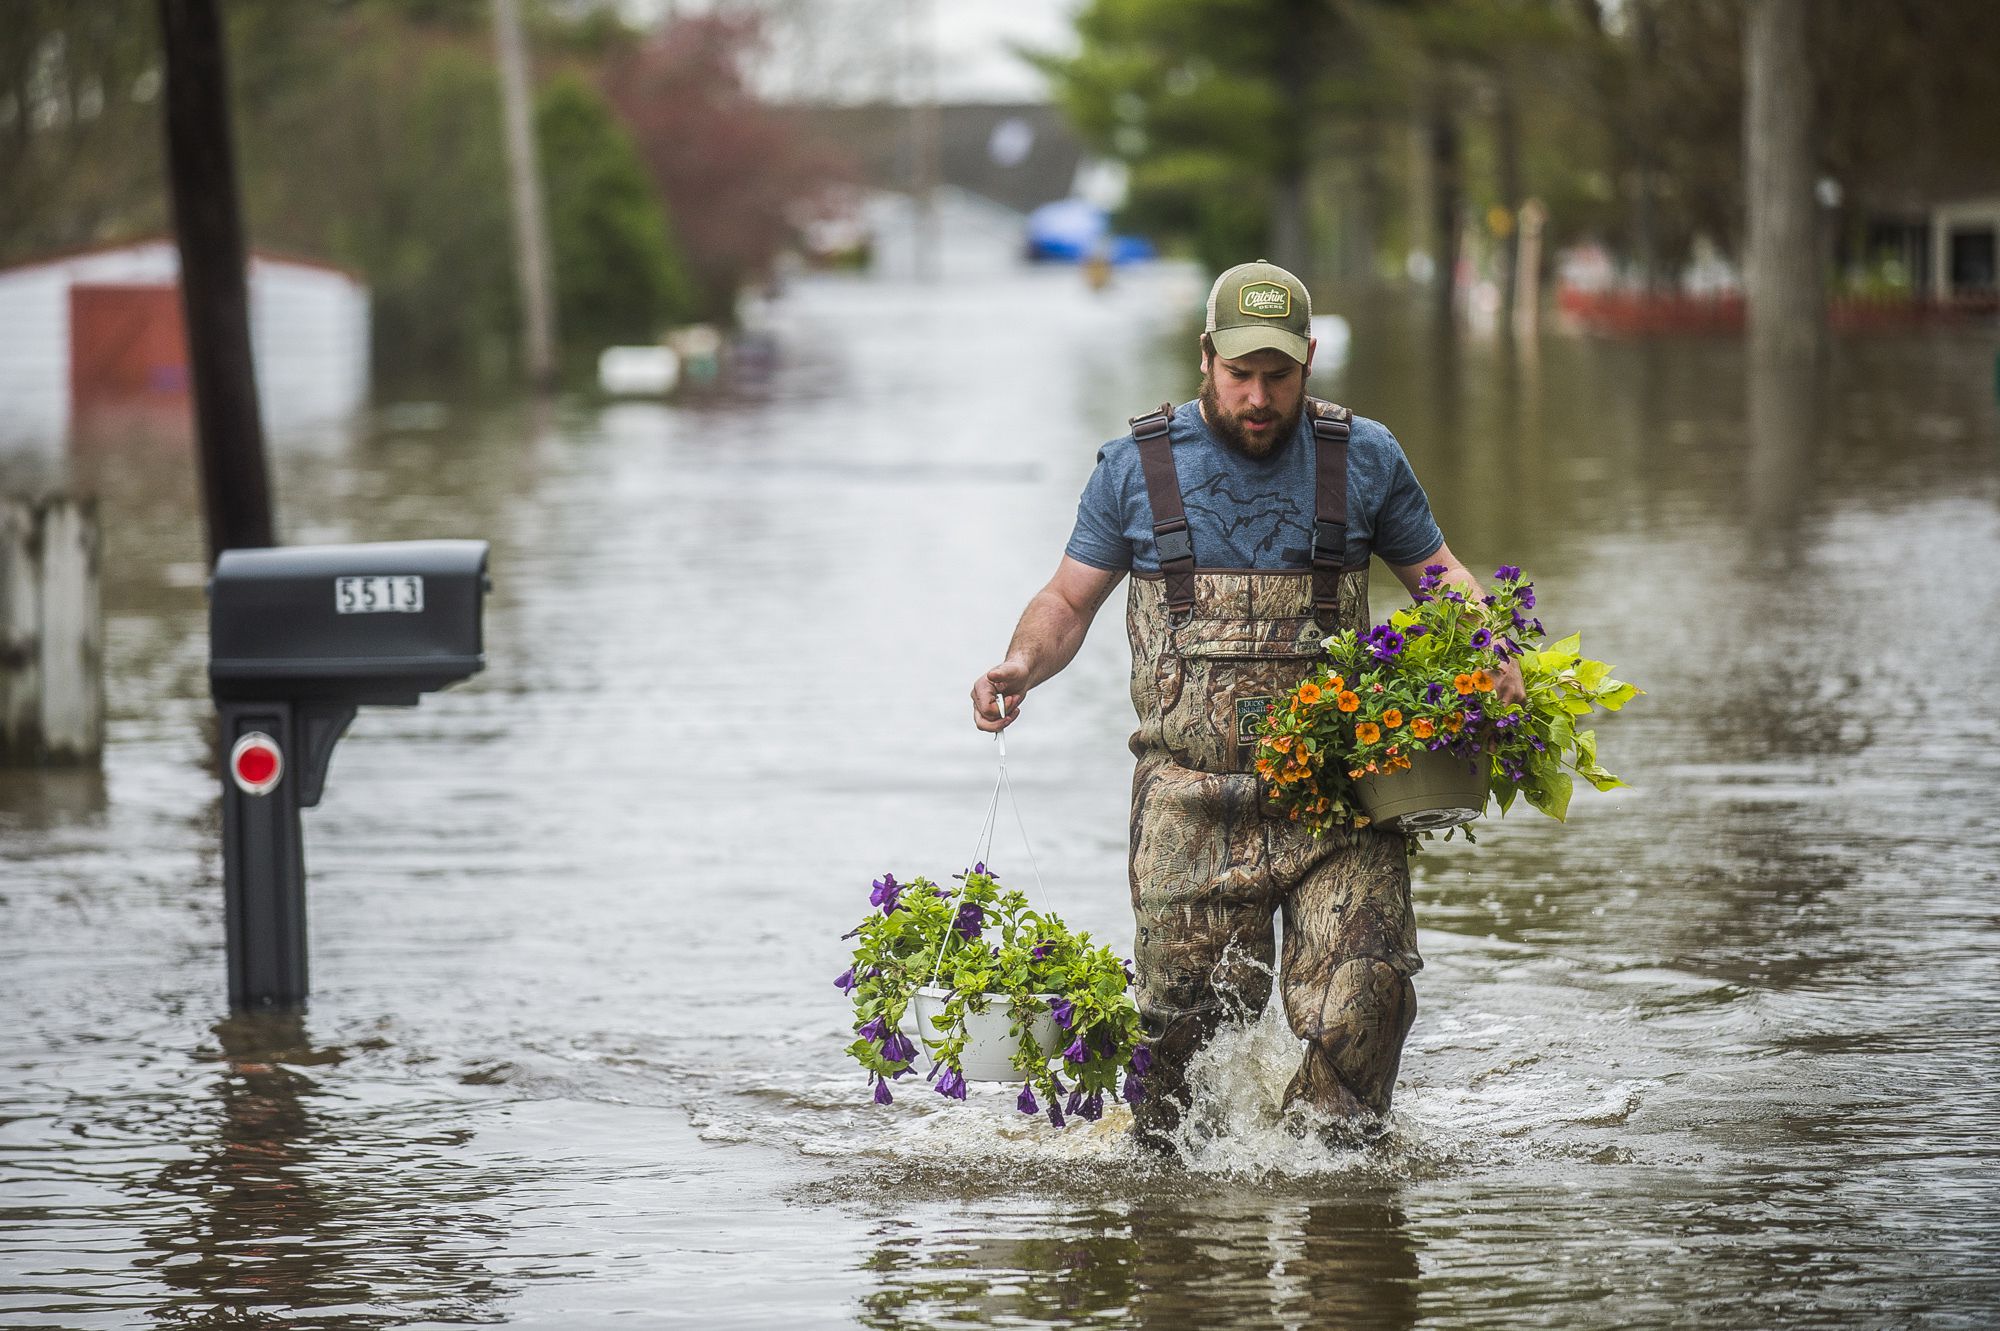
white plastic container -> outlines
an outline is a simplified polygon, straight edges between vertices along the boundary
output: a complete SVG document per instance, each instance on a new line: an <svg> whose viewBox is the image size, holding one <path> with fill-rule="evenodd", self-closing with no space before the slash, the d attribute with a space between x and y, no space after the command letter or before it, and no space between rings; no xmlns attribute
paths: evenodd
<svg viewBox="0 0 2000 1331"><path fill-rule="evenodd" d="M993 995L985 1012L966 1014L967 1041L960 1061L961 1071L968 1080L1009 1082L1021 1079L1011 1060L1016 1044L1010 1032L1011 1021L1007 1003L1001 995ZM920 1046L926 1041L935 1042L943 1038L931 1021L944 1013L950 993L942 988L924 987L916 991L911 1005ZM1032 1023L1034 1036L1046 1058L1055 1059L1068 1044L1068 1034L1059 1027L1047 1008L1054 996L1042 995L1043 1010Z"/></svg>

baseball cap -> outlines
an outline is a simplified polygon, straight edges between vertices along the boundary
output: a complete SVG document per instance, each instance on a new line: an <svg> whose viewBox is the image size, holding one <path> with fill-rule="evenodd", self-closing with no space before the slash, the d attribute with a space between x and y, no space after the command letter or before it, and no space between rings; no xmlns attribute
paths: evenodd
<svg viewBox="0 0 2000 1331"><path fill-rule="evenodd" d="M1302 364L1309 358L1311 299L1303 284L1292 273L1263 259L1230 267L1217 278L1208 297L1205 328L1219 357L1230 360L1265 348L1276 349Z"/></svg>

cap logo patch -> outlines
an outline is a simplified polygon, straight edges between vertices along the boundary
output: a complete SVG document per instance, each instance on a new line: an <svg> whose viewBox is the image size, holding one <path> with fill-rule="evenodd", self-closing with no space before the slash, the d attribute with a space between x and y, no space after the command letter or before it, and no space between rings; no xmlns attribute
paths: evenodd
<svg viewBox="0 0 2000 1331"><path fill-rule="evenodd" d="M1239 295L1239 311L1244 314L1262 318L1287 318L1291 312L1291 292L1282 284L1266 281L1247 284L1241 288Z"/></svg>

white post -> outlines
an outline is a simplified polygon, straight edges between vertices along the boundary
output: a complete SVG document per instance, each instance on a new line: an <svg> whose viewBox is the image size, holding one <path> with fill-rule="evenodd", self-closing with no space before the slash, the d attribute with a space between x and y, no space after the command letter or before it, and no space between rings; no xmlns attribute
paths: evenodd
<svg viewBox="0 0 2000 1331"><path fill-rule="evenodd" d="M0 499L0 766L94 764L101 759L104 732L103 627L100 592L100 536L93 502L51 497L39 505L16 499Z"/></svg>
<svg viewBox="0 0 2000 1331"><path fill-rule="evenodd" d="M1519 208L1518 221L1520 231L1516 268L1514 326L1516 337L1532 340L1538 333L1541 292L1541 242L1548 209L1537 199L1529 199Z"/></svg>
<svg viewBox="0 0 2000 1331"><path fill-rule="evenodd" d="M95 763L101 758L104 730L103 632L99 577L101 544L94 502L52 497L41 508L42 581L41 610L42 739L47 761L59 764Z"/></svg>
<svg viewBox="0 0 2000 1331"><path fill-rule="evenodd" d="M35 507L26 500L0 497L0 766L24 765L38 761L40 744L40 663L39 636L41 587Z"/></svg>

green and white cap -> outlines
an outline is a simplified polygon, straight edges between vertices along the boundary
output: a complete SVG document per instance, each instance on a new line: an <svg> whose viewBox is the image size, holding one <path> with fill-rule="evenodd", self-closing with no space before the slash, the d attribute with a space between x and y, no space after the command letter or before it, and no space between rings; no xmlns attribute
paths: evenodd
<svg viewBox="0 0 2000 1331"><path fill-rule="evenodd" d="M1309 356L1311 306L1309 292L1294 274L1265 260L1236 265L1221 274L1212 287L1207 304L1205 329L1219 357L1231 360L1261 349L1276 349L1304 365Z"/></svg>

